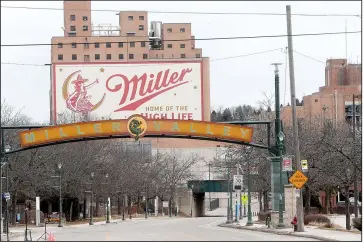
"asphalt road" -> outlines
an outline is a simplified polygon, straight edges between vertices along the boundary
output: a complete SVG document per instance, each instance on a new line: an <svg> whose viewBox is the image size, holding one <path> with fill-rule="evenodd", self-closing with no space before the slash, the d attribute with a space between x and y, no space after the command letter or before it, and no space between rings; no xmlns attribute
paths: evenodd
<svg viewBox="0 0 363 242"><path fill-rule="evenodd" d="M271 241L287 241L292 240L298 241L315 240L304 238L278 235L253 231L232 229L219 227L218 224L224 222L225 218L215 218L204 218L150 218L147 220L143 219L127 220L116 223L93 225L95 226L84 225L77 227L49 228L49 230L54 232L56 241L136 241L193 241L247 241L262 241L266 240ZM11 241L25 241L23 236L18 238L12 238ZM33 241L37 240L41 234L39 233L33 234Z"/></svg>

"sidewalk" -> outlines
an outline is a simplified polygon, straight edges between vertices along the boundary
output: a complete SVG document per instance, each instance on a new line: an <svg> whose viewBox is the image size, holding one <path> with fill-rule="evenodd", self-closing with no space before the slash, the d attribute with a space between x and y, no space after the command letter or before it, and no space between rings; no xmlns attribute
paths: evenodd
<svg viewBox="0 0 363 242"><path fill-rule="evenodd" d="M245 226L247 221L248 220L244 219L240 222L240 226L235 223L231 224L221 224L218 226L225 227L257 231L261 232L272 233L281 235L285 235L308 238L326 241L362 241L362 237L360 231L337 231L329 229L320 229L314 226L305 226L305 232L293 232L292 226L288 228L282 229L277 229L269 228L264 224L259 223L255 223L257 219L253 219L254 221L253 226Z"/></svg>

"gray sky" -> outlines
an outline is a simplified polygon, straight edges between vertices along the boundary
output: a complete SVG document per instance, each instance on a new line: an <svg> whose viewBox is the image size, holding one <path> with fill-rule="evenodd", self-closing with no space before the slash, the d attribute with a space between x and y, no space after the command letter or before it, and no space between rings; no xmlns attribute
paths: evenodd
<svg viewBox="0 0 363 242"><path fill-rule="evenodd" d="M285 63L286 55L280 51L273 52L240 58L212 61L210 66L211 82L211 99L212 107L225 107L246 104L257 106L256 101L263 99L262 91L274 92L274 69L270 64L274 62ZM257 1L245 2L199 2L195 1L183 2L152 2L96 1L91 3L93 9L164 11L225 12L266 12L285 13L285 5L291 5L292 13L331 14L361 14L361 1L321 2L317 1L303 2L263 2ZM286 34L286 16L213 15L159 14L149 14L149 21L192 23L192 33L198 38ZM49 66L18 66L1 64L1 98L17 108L23 108L23 112L39 122L49 121ZM319 62L294 53L295 65L296 91L299 100L302 96L318 91L319 86L324 85L324 77L325 59L330 58L345 58L345 34L339 35L293 37L294 50L323 62ZM50 43L52 36L62 36L63 11L9 9L1 8L1 44ZM196 41L196 48L203 48L203 56L216 59L287 47L287 37L276 38L200 41ZM293 34L345 31L345 19L348 31L361 30L361 19L357 17L309 17L293 16L292 21ZM39 46L35 47L1 47L1 62L43 64L50 63L50 46ZM348 60L354 63L361 62L361 34L348 34ZM2 6L22 6L63 8L63 1L45 2L30 1L22 2L1 1ZM105 23L118 24L118 16L111 12L92 12L92 22L96 24ZM281 65L281 102L290 103L288 70L285 90L285 65Z"/></svg>

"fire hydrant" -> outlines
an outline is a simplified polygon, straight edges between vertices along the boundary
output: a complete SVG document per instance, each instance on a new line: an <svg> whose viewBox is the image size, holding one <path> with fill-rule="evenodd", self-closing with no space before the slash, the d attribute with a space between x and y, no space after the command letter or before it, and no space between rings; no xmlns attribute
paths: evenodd
<svg viewBox="0 0 363 242"><path fill-rule="evenodd" d="M291 223L293 225L294 231L295 232L299 231L298 230L297 222L297 218L296 215Z"/></svg>

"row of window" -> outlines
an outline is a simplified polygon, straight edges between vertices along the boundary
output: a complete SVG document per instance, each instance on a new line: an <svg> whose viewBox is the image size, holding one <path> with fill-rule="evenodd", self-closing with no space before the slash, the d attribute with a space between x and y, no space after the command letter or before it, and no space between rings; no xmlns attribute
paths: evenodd
<svg viewBox="0 0 363 242"><path fill-rule="evenodd" d="M174 32L173 31L173 29L171 28L167 28L167 32L170 33ZM185 28L180 28L180 33L184 33L185 32Z"/></svg>
<svg viewBox="0 0 363 242"><path fill-rule="evenodd" d="M110 48L112 47L112 43L110 42L105 42L106 48ZM134 48L136 46L136 42L129 42L130 46L130 48ZM119 48L123 48L124 47L124 43L122 42L118 42L118 46ZM141 47L146 47L146 43L144 40L143 42L139 42ZM89 43L85 43L83 44L85 49L88 49L90 44ZM71 43L71 47L73 48L77 48L77 43ZM94 43L95 48L100 48L100 43ZM63 43L58 43L58 48L63 48Z"/></svg>
<svg viewBox="0 0 363 242"><path fill-rule="evenodd" d="M88 25L84 25L82 28L83 31L88 31ZM70 26L70 31L76 31L76 26L72 26L74 25Z"/></svg>
<svg viewBox="0 0 363 242"><path fill-rule="evenodd" d="M84 61L90 61L90 55L84 55ZM76 54L72 54L72 60L78 60L78 55ZM111 60L112 59L112 55L110 54L106 54L106 58L107 60ZM100 60L100 54L95 54L94 57L95 60ZM135 55L133 54L129 54L128 57L128 59L134 59L135 57ZM123 60L124 58L124 54L119 54L118 57L118 59ZM59 54L58 56L58 60L63 60L63 54ZM143 59L148 59L148 54L143 54Z"/></svg>
<svg viewBox="0 0 363 242"><path fill-rule="evenodd" d="M71 21L75 21L76 19L76 15L70 15L70 19ZM82 17L83 21L87 21L88 20L88 16L84 16Z"/></svg>
<svg viewBox="0 0 363 242"><path fill-rule="evenodd" d="M134 42L129 42L130 46L130 48L134 48L136 45L136 43ZM106 48L111 48L112 44L111 42L106 42ZM118 45L119 48L123 48L124 44L123 42L119 42ZM85 43L83 44L85 49L89 49L89 43ZM146 42L140 42L140 46L142 47L146 47ZM73 48L77 48L77 43L71 43L71 47ZM95 47L96 48L100 48L100 43L94 43ZM58 43L58 48L63 48L63 43ZM173 48L173 44L167 44L167 48ZM185 48L185 44L180 44L180 48L184 49Z"/></svg>
<svg viewBox="0 0 363 242"><path fill-rule="evenodd" d="M128 16L128 20L131 21L135 20L134 19L134 16ZM144 20L144 16L139 16L139 20Z"/></svg>
<svg viewBox="0 0 363 242"><path fill-rule="evenodd" d="M90 55L84 55L84 61L90 61ZM78 58L77 54L72 54L72 60L78 60ZM106 54L106 58L107 60L111 60L112 59L112 55L110 54ZM94 57L95 60L100 60L100 54L95 54ZM119 60L123 60L124 58L124 54L119 54L118 57ZM135 55L133 54L129 54L128 57L128 59L134 59L135 57ZM58 56L58 60L62 61L63 59L63 54L59 54ZM143 54L143 59L148 59L148 54ZM181 53L180 58L186 58L186 55ZM196 58L200 58L201 57L200 54L196 54ZM156 58L158 58L158 54L156 54ZM162 53L162 58L164 58L164 56ZM171 56L174 57L174 55Z"/></svg>

